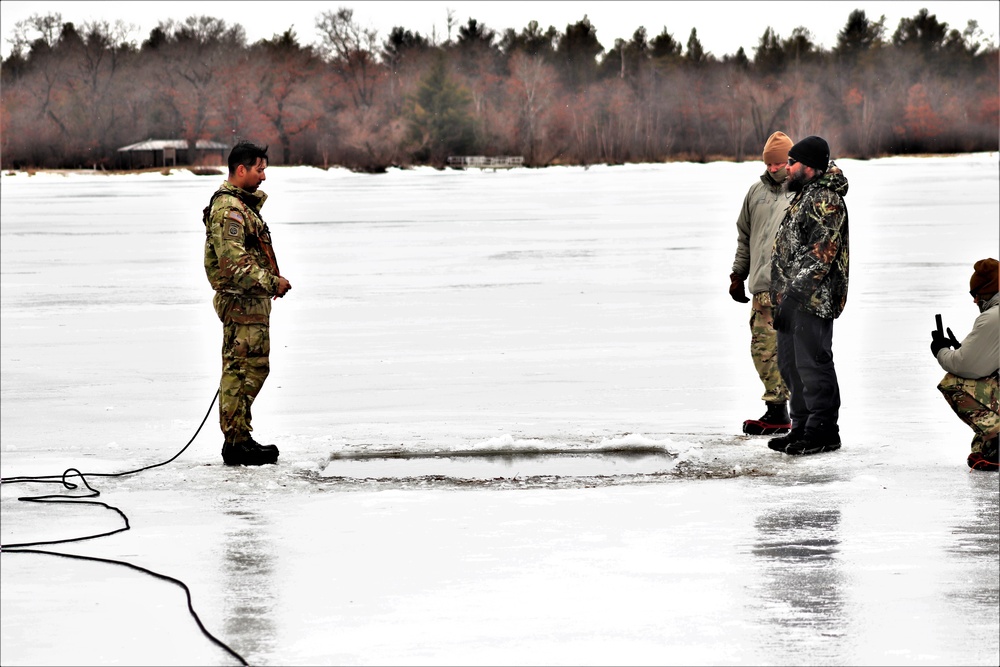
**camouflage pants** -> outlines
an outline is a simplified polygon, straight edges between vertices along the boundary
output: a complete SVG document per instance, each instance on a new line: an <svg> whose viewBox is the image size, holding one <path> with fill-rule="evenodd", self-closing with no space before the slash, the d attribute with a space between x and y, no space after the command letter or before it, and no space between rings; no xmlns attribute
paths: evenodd
<svg viewBox="0 0 1000 667"><path fill-rule="evenodd" d="M226 443L238 442L248 438L251 431L251 407L269 373L269 319L271 304L268 298L259 298L217 293L212 302L223 325L222 372L219 397L220 424Z"/></svg>
<svg viewBox="0 0 1000 667"><path fill-rule="evenodd" d="M975 379L967 379L948 373L944 377L938 387L959 418L973 429L975 433L970 452L982 452L983 443L1000 434L1000 392L998 392L998 380L996 375Z"/></svg>
<svg viewBox="0 0 1000 667"><path fill-rule="evenodd" d="M777 356L777 340L776 333L772 327L772 306L769 292L760 292L753 295L750 321L751 337L750 350L754 365L765 388L762 398L765 403L785 403L789 397L789 392L780 374Z"/></svg>

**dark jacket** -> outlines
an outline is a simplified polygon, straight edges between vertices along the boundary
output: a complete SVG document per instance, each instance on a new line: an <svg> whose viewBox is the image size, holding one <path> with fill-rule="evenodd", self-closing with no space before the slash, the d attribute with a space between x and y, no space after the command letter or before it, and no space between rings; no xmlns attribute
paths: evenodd
<svg viewBox="0 0 1000 667"><path fill-rule="evenodd" d="M772 258L771 295L775 303L784 298L793 298L802 310L824 319L835 319L844 311L848 290L849 243L848 214L844 198L848 190L848 180L832 160L826 172L806 184L792 201L778 229Z"/></svg>

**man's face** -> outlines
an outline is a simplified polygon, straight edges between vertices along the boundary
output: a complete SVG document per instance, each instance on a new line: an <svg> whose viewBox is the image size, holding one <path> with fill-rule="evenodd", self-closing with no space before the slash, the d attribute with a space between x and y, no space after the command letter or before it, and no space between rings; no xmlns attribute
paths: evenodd
<svg viewBox="0 0 1000 667"><path fill-rule="evenodd" d="M262 182L266 179L265 172L267 165L266 161L262 158L258 158L254 165L249 169L240 164L237 168L237 181L235 185L249 192L255 192Z"/></svg>
<svg viewBox="0 0 1000 667"><path fill-rule="evenodd" d="M809 177L806 172L807 170L806 166L790 157L787 166L787 171L788 177L785 185L788 191L796 193L801 192Z"/></svg>
<svg viewBox="0 0 1000 667"><path fill-rule="evenodd" d="M784 161L780 162L766 163L766 168L768 172L776 183L782 183L785 179L787 175L786 169L787 165L787 162Z"/></svg>

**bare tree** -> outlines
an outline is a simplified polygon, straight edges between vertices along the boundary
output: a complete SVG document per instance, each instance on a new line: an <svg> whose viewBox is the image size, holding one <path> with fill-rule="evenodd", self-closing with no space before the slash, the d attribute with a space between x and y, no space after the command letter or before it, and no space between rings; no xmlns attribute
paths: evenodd
<svg viewBox="0 0 1000 667"><path fill-rule="evenodd" d="M752 114L751 108L752 98L749 92L750 83L748 74L744 69L734 65L727 65L725 72L725 104L723 108L725 124L729 141L729 146L737 163L744 160L747 141L753 131Z"/></svg>
<svg viewBox="0 0 1000 667"><path fill-rule="evenodd" d="M353 20L353 9L341 8L334 12L324 11L317 20L316 26L321 35L320 51L335 72L346 84L351 94L354 107L358 109L370 108L373 104L377 81L381 78L382 72L378 64L377 30L363 28Z"/></svg>
<svg viewBox="0 0 1000 667"><path fill-rule="evenodd" d="M87 149L93 152L92 163L101 164L109 161L108 154L113 155L122 134L130 130L134 122L126 112L124 89L128 87L124 70L127 59L135 53L135 42L129 39L136 28L119 20L112 24L106 21L85 22L79 41L74 44L74 53L69 57L77 67L78 76L73 78L72 85L80 120L77 134L86 143Z"/></svg>
<svg viewBox="0 0 1000 667"><path fill-rule="evenodd" d="M311 48L300 47L291 27L281 35L275 35L272 40L264 40L255 44L251 52L252 79L258 82L254 90L257 110L269 122L276 134L281 150L281 164L292 164L292 139L315 126L324 112L314 93L314 81L319 62Z"/></svg>
<svg viewBox="0 0 1000 667"><path fill-rule="evenodd" d="M34 14L27 19L16 22L11 37L7 41L12 45L12 53L21 54L35 48L44 47L53 48L57 44L63 24L62 15L57 12L45 14Z"/></svg>
<svg viewBox="0 0 1000 667"><path fill-rule="evenodd" d="M553 67L545 62L545 58L539 55L531 55L518 51L512 55L509 64L511 74L508 84L508 89L516 105L518 121L517 128L521 146L528 164L535 164L538 157L539 145L546 137L544 120L554 100L557 76Z"/></svg>
<svg viewBox="0 0 1000 667"><path fill-rule="evenodd" d="M11 55L0 63L0 159L3 165L92 166L112 160L116 145L154 136L186 138L189 142L252 135L279 146L281 162L304 160L370 170L417 161L441 162L445 150L521 151L531 164L583 164L640 160L742 158L778 128L796 138L815 133L826 135L840 154L867 157L894 152L992 150L1000 143L1000 55L973 21L962 31L950 28L925 11L904 20L888 42L883 19L871 22L862 11L852 12L832 51L817 48L805 26L783 40L768 28L752 64L743 52L718 59L704 51L693 28L684 48L666 29L651 39L641 27L629 41L619 40L606 55L587 16L562 33L531 23L524 31L494 31L473 20L460 27L449 10L449 41L442 45L398 27L384 45L376 45L376 31L359 27L350 8L321 14L317 44L300 46L291 32L248 47L242 27L205 15L161 23L137 49L121 23L65 24L58 14L38 14L13 26Z"/></svg>
<svg viewBox="0 0 1000 667"><path fill-rule="evenodd" d="M225 120L237 114L234 108L242 95L243 79L233 74L245 60L246 39L244 29L238 23L229 27L224 20L205 16L191 16L182 23L173 21L161 22L158 28L164 38L164 42L144 47L151 65L150 74L159 84L164 101L172 111L178 127L173 132L179 132L193 147L199 139L207 139L218 133L228 134L234 130Z"/></svg>

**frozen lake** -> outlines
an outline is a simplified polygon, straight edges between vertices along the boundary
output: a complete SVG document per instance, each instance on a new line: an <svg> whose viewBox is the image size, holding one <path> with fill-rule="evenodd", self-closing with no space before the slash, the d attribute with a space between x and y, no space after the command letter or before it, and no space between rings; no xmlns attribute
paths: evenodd
<svg viewBox="0 0 1000 667"><path fill-rule="evenodd" d="M847 309L834 328L834 350L843 398L840 452L791 460L740 434L742 421L762 413L760 385L749 357L748 308L727 295L738 208L763 165L719 163L468 172L421 169L376 175L272 166L262 187L279 263L294 288L272 311L272 372L254 408L255 437L281 447L280 464L260 469L224 468L215 409L191 447L173 463L138 475L92 480L104 501L128 514L131 531L52 550L126 561L184 581L207 629L252 664L994 664L1000 662L999 477L965 467L971 431L955 418L935 387L943 374L927 350L936 312L961 339L978 314L966 292L974 261L998 254L1000 201L997 154L838 162L850 182L851 282ZM169 459L193 436L217 386L221 332L202 265L201 209L223 177L131 175L2 175L0 451L3 476L130 470ZM8 552L2 556L2 663L7 664L232 664L235 660L200 634L177 587L114 565ZM114 530L121 520L103 509L18 503L16 497L54 489L6 483L1 491L3 545Z"/></svg>

